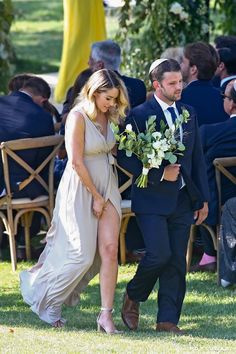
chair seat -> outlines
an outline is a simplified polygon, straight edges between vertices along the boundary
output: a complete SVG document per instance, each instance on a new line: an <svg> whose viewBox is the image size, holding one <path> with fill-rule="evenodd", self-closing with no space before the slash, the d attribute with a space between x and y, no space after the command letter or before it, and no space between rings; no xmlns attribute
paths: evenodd
<svg viewBox="0 0 236 354"><path fill-rule="evenodd" d="M131 213L131 200L123 200L122 199L121 204L122 213Z"/></svg>
<svg viewBox="0 0 236 354"><path fill-rule="evenodd" d="M44 206L48 204L49 198L47 195L41 195L34 199L26 198L24 198L12 199L12 205L13 209L27 208L31 207ZM5 202L5 203L1 205L0 209L6 209L7 207L7 202Z"/></svg>

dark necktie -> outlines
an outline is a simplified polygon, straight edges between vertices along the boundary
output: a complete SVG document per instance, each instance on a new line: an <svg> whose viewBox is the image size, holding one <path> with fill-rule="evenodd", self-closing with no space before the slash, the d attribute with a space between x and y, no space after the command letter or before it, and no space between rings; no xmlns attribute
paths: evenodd
<svg viewBox="0 0 236 354"><path fill-rule="evenodd" d="M174 124L177 117L176 112L175 114L175 109L173 107L169 107L166 109L170 112L172 119L173 124ZM183 179L182 174L180 174L178 179L179 185L179 189L182 189L185 184L184 180Z"/></svg>
<svg viewBox="0 0 236 354"><path fill-rule="evenodd" d="M166 109L170 112L172 119L173 124L174 124L177 117L176 112L175 114L175 109L173 107L169 107Z"/></svg>

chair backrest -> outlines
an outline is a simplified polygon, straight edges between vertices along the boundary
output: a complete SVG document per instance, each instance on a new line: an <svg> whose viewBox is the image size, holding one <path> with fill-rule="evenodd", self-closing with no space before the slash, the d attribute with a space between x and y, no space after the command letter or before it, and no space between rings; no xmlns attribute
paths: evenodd
<svg viewBox="0 0 236 354"><path fill-rule="evenodd" d="M216 181L218 193L219 206L218 210L220 215L221 214L222 197L221 178L221 174L224 176L234 184L236 185L236 177L227 169L232 167L236 167L236 157L224 157L220 158L215 158L213 162L213 163L215 167ZM219 214L219 219L220 221L220 216Z"/></svg>
<svg viewBox="0 0 236 354"><path fill-rule="evenodd" d="M133 177L131 173L130 173L119 165L117 162L116 158L115 160L115 165L119 176L120 171L121 172L126 176L125 181L123 181L119 187L119 192L122 193L128 189L132 184L132 177Z"/></svg>
<svg viewBox="0 0 236 354"><path fill-rule="evenodd" d="M34 180L38 181L38 185L42 186L45 191L49 196L53 196L53 180L54 158L58 151L64 140L64 137L57 135L53 136L47 136L35 138L20 139L2 142L0 146L2 159L4 182L5 180L6 195L9 204L13 194L10 179L11 174L9 160L14 161L14 164L19 166L24 172L27 177L22 181L18 184L18 190L21 191L25 188ZM18 153L26 150L33 149L41 149L42 152L42 148L48 152L44 155L44 159L38 161L38 165L34 168L27 163ZM40 174L44 169L49 167L48 173L46 175L46 181Z"/></svg>

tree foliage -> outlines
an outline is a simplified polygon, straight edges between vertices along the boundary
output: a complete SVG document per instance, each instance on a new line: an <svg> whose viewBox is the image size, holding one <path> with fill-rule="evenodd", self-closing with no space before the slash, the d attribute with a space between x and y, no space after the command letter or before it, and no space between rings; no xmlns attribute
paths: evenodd
<svg viewBox="0 0 236 354"><path fill-rule="evenodd" d="M214 5L214 9L215 11L220 13L222 17L221 21L219 23L219 28L222 32L223 34L228 35L236 35L236 20L235 22L236 16L236 0L215 0Z"/></svg>
<svg viewBox="0 0 236 354"><path fill-rule="evenodd" d="M13 49L9 39L9 35L11 24L14 18L13 13L13 9L12 5L11 0L0 0L0 93L6 92L7 82L11 73L11 68L10 64L12 59L14 55Z"/></svg>
<svg viewBox="0 0 236 354"><path fill-rule="evenodd" d="M119 24L119 31L117 39L121 44L123 48L123 54L125 69L129 74L138 77L145 77L149 66L153 59L158 57L166 48L176 46L182 46L187 43L199 40L208 41L209 31L209 1L203 0L182 0L177 2L172 0L136 0L135 5L129 0L124 0L124 4L120 11Z"/></svg>
<svg viewBox="0 0 236 354"><path fill-rule="evenodd" d="M120 11L119 24L119 31L116 38L120 42L123 49L123 64L125 72L135 77L145 78L150 64L154 59L159 57L164 50L169 47L183 46L188 43L200 40L209 42L209 29L215 29L225 35L236 35L236 0L195 0L137 0L134 2L130 0L124 0L124 4Z"/></svg>

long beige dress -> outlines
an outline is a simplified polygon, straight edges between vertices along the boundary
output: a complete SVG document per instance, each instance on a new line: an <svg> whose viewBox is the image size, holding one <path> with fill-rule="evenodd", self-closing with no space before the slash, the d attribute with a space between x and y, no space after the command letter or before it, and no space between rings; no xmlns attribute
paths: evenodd
<svg viewBox="0 0 236 354"><path fill-rule="evenodd" d="M47 235L47 244L36 265L29 270L20 273L21 290L24 300L41 319L51 324L60 319L64 321L61 317L61 310L62 304L75 305L79 302L79 295L93 277L98 273L100 265L100 259L97 252L97 240L98 220L92 212L92 195L83 184L71 164L71 153L70 149L71 127L74 116L69 114L66 125L65 141L68 155L68 162L58 189L52 223ZM78 111L84 116L85 124L85 143L84 158L85 164L98 191L106 200L110 200L121 217L120 198L117 184L117 180L112 167L114 160L111 154L111 150L115 143L114 136L109 124L106 139L101 133L98 128L85 114L80 108L76 107L72 111Z"/></svg>

